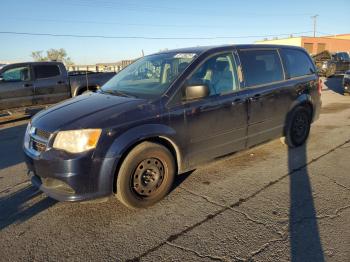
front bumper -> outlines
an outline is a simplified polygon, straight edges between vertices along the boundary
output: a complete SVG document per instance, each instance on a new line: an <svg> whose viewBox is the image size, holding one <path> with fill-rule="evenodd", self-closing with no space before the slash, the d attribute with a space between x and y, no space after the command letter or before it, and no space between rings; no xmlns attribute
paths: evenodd
<svg viewBox="0 0 350 262"><path fill-rule="evenodd" d="M31 180L32 184L51 197L59 201L80 201L93 199L107 196L113 194L113 184L115 173L115 168L119 158L111 158L95 159L92 151L73 157L56 150L51 150L44 152L38 156L33 155L30 151L24 148L25 155L25 159L28 169L28 174Z"/></svg>

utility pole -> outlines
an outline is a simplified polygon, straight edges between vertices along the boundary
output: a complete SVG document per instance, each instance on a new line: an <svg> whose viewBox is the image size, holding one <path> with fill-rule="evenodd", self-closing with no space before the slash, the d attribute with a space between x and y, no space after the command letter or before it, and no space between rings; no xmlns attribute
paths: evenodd
<svg viewBox="0 0 350 262"><path fill-rule="evenodd" d="M314 28L313 33L313 37L316 37L316 29L317 17L320 16L316 14L316 15L310 17L313 19L313 26Z"/></svg>

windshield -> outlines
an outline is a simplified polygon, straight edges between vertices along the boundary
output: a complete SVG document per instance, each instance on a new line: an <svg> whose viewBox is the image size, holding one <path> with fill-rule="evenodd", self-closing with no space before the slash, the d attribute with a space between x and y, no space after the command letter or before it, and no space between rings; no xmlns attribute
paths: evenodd
<svg viewBox="0 0 350 262"><path fill-rule="evenodd" d="M162 54L157 54L143 57L127 67L111 79L101 88L102 92L112 93L118 95L132 96L142 98L156 98L163 94L171 84L196 56L196 53L164 53Z"/></svg>
<svg viewBox="0 0 350 262"><path fill-rule="evenodd" d="M349 54L345 52L340 52L342 53L338 53L339 58L340 58L344 61L350 61Z"/></svg>

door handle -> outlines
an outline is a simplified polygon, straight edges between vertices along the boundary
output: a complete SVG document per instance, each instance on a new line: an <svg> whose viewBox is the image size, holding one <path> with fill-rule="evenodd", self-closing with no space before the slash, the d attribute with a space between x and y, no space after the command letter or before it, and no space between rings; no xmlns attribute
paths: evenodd
<svg viewBox="0 0 350 262"><path fill-rule="evenodd" d="M65 84L65 82L63 81L58 81L57 84Z"/></svg>
<svg viewBox="0 0 350 262"><path fill-rule="evenodd" d="M27 83L23 84L23 87L32 87L34 85L32 84Z"/></svg>
<svg viewBox="0 0 350 262"><path fill-rule="evenodd" d="M228 101L224 103L223 104L224 107L230 107L236 105L238 103L242 102L242 99L241 98L237 98L232 101Z"/></svg>
<svg viewBox="0 0 350 262"><path fill-rule="evenodd" d="M250 102L251 101L255 101L258 100L261 96L261 94L256 94L253 96L248 98Z"/></svg>
<svg viewBox="0 0 350 262"><path fill-rule="evenodd" d="M241 98L237 98L235 99L231 102L228 104L231 106L233 106L243 101L242 100Z"/></svg>

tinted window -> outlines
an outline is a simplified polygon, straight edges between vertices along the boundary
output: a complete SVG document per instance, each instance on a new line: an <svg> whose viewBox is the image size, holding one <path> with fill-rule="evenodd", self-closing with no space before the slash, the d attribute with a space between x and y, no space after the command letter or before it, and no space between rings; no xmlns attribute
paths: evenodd
<svg viewBox="0 0 350 262"><path fill-rule="evenodd" d="M227 53L212 57L205 61L194 73L188 80L188 84L204 84L208 86L210 90L210 95L230 93L238 89L237 76L234 62L233 57L231 53Z"/></svg>
<svg viewBox="0 0 350 262"><path fill-rule="evenodd" d="M289 49L285 49L283 50L285 63L286 65L286 69L288 73L290 78L307 75L313 74L315 71L314 66L307 54L305 52L298 50Z"/></svg>
<svg viewBox="0 0 350 262"><path fill-rule="evenodd" d="M338 55L339 59L345 61L349 61L350 59L348 54L344 52L340 53L338 53Z"/></svg>
<svg viewBox="0 0 350 262"><path fill-rule="evenodd" d="M36 79L45 78L55 77L60 75L60 71L58 66L54 65L39 65L34 67L34 71L35 77Z"/></svg>
<svg viewBox="0 0 350 262"><path fill-rule="evenodd" d="M284 80L283 71L279 56L276 50L244 50L240 52L240 56L245 82L247 87L269 83Z"/></svg>
<svg viewBox="0 0 350 262"><path fill-rule="evenodd" d="M21 67L17 67L9 69L2 73L2 75L3 81L10 82L27 81L30 79L29 68L26 66L19 66Z"/></svg>

